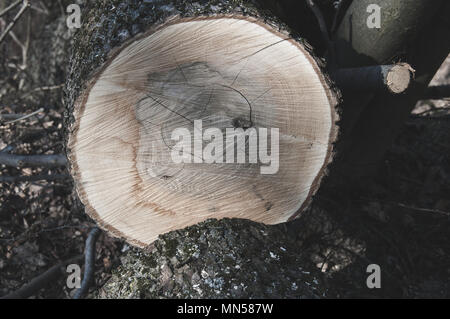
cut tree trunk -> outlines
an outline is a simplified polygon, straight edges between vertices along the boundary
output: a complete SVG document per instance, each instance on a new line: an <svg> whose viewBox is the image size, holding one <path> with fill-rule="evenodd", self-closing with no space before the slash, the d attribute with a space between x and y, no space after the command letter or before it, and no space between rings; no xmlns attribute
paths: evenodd
<svg viewBox="0 0 450 319"><path fill-rule="evenodd" d="M159 235L199 223L207 219L242 218L268 224L275 224L294 219L308 204L319 186L333 155L333 144L337 137L336 114L338 95L314 58L308 45L291 35L284 25L250 1L207 1L192 3L188 1L161 1L149 4L138 1L106 1L97 1L84 9L82 26L75 38L66 95L68 134L67 149L78 194L88 213L105 229L137 246L144 247L155 241ZM179 144L173 133L182 131L185 135L182 163L178 163L173 155ZM243 144L236 146L220 139L234 129ZM214 135L214 163L206 157ZM245 160L237 156L244 148ZM265 161L263 155L270 154L271 162ZM271 136L265 142L264 128ZM212 134L202 138L203 130ZM268 143L267 154L262 151Z"/></svg>

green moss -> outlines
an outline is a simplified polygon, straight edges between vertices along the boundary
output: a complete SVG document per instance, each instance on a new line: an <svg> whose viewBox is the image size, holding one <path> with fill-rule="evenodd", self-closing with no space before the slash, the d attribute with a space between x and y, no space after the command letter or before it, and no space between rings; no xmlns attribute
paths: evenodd
<svg viewBox="0 0 450 319"><path fill-rule="evenodd" d="M165 243L165 248L167 257L170 258L174 257L176 254L178 245L178 241L175 239L167 239L163 242Z"/></svg>
<svg viewBox="0 0 450 319"><path fill-rule="evenodd" d="M144 265L150 268L155 268L157 267L157 263L156 259L153 255L147 254L143 254L143 256L141 258Z"/></svg>

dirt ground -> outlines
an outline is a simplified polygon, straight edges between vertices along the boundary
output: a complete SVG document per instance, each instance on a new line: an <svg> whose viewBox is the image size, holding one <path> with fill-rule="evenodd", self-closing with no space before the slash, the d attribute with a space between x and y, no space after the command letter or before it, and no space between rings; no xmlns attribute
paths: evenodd
<svg viewBox="0 0 450 319"><path fill-rule="evenodd" d="M373 178L362 180L355 191L325 187L320 191L314 204L302 218L288 225L288 230L298 237L299 245L310 254L311 259L337 289L336 297L348 297L450 298L450 100L420 101ZM65 68L71 33L66 29L63 13L67 1L36 1L33 8L22 17L21 23L14 28L15 39L10 35L0 47L0 114L29 114L42 108L42 112L25 120L8 124L3 119L0 123L0 151L10 146L13 154L60 154L64 153L63 138L63 106L62 99ZM0 177L11 177L37 175L59 175L56 180L0 182L0 296L17 289L34 277L57 263L82 253L87 233L94 224L74 201L72 182L66 169L18 168L0 166ZM96 269L94 290L103 286L110 276L112 269L119 264L121 254L128 249L128 245L103 233L97 243ZM66 279L61 277L32 298L71 298L71 292L66 286ZM382 289L370 292L365 285L367 264L380 264L383 274ZM435 77L433 84L450 84L450 56ZM11 13L0 18L0 34L12 17Z"/></svg>

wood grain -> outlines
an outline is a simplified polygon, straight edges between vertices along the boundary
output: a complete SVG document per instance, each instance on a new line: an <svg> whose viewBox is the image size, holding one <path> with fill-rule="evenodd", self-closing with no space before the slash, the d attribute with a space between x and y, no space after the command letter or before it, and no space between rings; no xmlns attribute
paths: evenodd
<svg viewBox="0 0 450 319"><path fill-rule="evenodd" d="M105 66L76 102L74 130L69 138L70 157L79 195L91 215L105 228L139 246L150 244L161 234L195 224L210 218L244 218L268 224L286 222L302 210L315 192L332 156L332 146L337 134L335 109L337 100L315 60L300 43L256 19L237 16L218 16L186 19L176 18L153 30L126 43ZM174 128L186 128L194 135L194 120L203 120L203 129L218 128L224 132L238 123L246 123L253 128L278 128L280 133L279 171L272 175L261 175L260 164L198 163L173 164L170 154L174 142L170 138Z"/></svg>

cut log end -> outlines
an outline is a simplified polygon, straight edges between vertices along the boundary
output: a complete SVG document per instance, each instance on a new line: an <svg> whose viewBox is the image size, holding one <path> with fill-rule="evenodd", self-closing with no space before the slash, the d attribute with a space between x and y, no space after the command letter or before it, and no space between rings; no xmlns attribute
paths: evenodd
<svg viewBox="0 0 450 319"><path fill-rule="evenodd" d="M345 68L335 70L332 74L333 79L338 87L342 90L345 96L348 91L350 94L361 93L373 93L386 90L392 94L399 94L405 92L410 86L415 71L408 63L399 63L392 65L380 65L357 68Z"/></svg>
<svg viewBox="0 0 450 319"><path fill-rule="evenodd" d="M79 195L87 210L103 227L137 245L144 246L154 241L160 234L192 225L210 218L243 218L267 224L275 224L288 221L304 209L316 191L332 156L332 147L337 135L336 97L314 59L301 43L257 19L237 16L217 16L184 19L176 18L124 44L109 58L75 103L74 126L69 138L70 159Z"/></svg>
<svg viewBox="0 0 450 319"><path fill-rule="evenodd" d="M400 63L393 66L387 71L386 80L386 85L389 91L395 94L403 93L409 88L412 78L414 71L409 64L404 63Z"/></svg>

